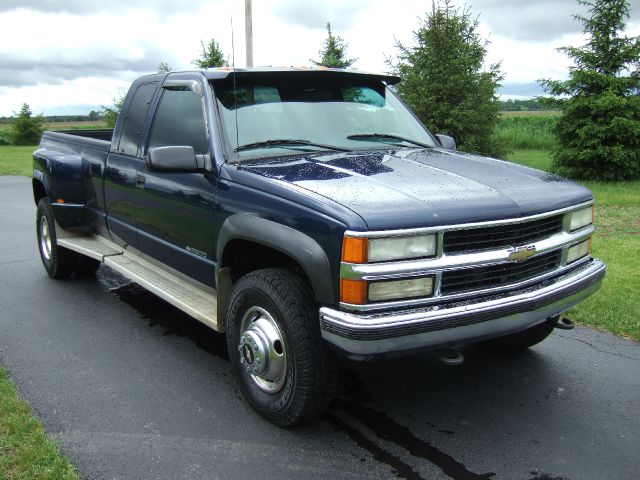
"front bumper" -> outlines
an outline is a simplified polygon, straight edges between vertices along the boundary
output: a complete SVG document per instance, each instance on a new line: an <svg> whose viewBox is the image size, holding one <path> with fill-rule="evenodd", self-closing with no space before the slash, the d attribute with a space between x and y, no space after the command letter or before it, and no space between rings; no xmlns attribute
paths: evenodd
<svg viewBox="0 0 640 480"><path fill-rule="evenodd" d="M430 347L453 346L505 335L526 329L566 310L594 293L600 286L606 270L605 264L596 259L592 259L587 263L568 273L522 290L441 305L436 305L408 310L360 314L323 307L319 311L322 335L325 340L352 357L364 357L410 351Z"/></svg>

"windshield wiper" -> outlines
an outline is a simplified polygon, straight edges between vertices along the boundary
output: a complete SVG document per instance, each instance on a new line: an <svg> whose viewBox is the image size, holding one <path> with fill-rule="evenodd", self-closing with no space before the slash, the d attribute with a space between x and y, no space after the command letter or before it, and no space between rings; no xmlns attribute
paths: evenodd
<svg viewBox="0 0 640 480"><path fill-rule="evenodd" d="M405 138L401 136L389 134L372 133L370 134L358 134L346 136L348 140L361 140L365 141L368 139L373 139L392 140L400 141L426 148L433 148L433 145L429 145L421 142Z"/></svg>
<svg viewBox="0 0 640 480"><path fill-rule="evenodd" d="M239 146L234 149L234 152L236 152L266 147L277 146L296 145L308 146L321 148L329 150L346 152L351 151L346 148L312 142L308 140L292 139L274 139L265 141L252 143Z"/></svg>

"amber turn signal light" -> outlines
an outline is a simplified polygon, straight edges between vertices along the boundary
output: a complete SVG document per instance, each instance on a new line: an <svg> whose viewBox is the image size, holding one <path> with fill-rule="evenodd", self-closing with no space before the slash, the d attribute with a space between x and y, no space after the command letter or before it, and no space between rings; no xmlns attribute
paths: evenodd
<svg viewBox="0 0 640 480"><path fill-rule="evenodd" d="M366 263L367 261L368 239L356 237L345 237L343 241L342 252L342 261L350 263Z"/></svg>
<svg viewBox="0 0 640 480"><path fill-rule="evenodd" d="M340 301L344 303L362 305L366 303L368 286L367 281L360 280L340 279Z"/></svg>

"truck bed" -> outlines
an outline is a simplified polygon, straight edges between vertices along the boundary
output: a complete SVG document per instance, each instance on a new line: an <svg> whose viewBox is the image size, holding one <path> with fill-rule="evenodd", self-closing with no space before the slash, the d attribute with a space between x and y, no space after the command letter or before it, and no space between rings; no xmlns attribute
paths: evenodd
<svg viewBox="0 0 640 480"><path fill-rule="evenodd" d="M76 145L84 146L103 151L108 152L110 147L113 134L113 129L103 129L95 130L88 129L84 130L49 131L44 131L42 141L51 140L57 142L70 143Z"/></svg>

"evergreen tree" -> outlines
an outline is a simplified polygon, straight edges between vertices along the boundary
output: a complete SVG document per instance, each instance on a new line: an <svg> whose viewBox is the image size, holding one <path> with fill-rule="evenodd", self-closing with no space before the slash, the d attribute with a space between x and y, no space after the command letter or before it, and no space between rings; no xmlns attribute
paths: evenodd
<svg viewBox="0 0 640 480"><path fill-rule="evenodd" d="M228 62L225 58L220 46L214 39L211 39L206 46L202 40L201 43L202 51L199 58L193 60L192 64L198 68L207 68L227 66Z"/></svg>
<svg viewBox="0 0 640 480"><path fill-rule="evenodd" d="M37 145L44 130L44 117L40 115L33 116L29 106L25 102L11 124L9 138L12 144L17 145Z"/></svg>
<svg viewBox="0 0 640 480"><path fill-rule="evenodd" d="M539 81L553 97L568 97L561 105L562 114L558 120L555 130L559 145L555 151L553 168L556 173L578 179L619 180L640 178L640 72L638 68L640 61L640 37L632 38L620 35L625 26L625 20L629 15L629 6L627 0L601 0L589 1L577 0L588 8L589 16L574 16L584 25L583 30L589 40L582 47L563 47L559 49L568 55L574 63L569 72L569 79L565 81L549 80Z"/></svg>
<svg viewBox="0 0 640 480"><path fill-rule="evenodd" d="M449 0L445 0L434 4L414 35L416 44L412 47L397 42L399 53L396 61L388 60L393 72L402 78L402 82L396 86L399 94L425 124L434 131L452 136L461 150L502 157L506 152L506 146L494 133L499 117L499 104L497 100L496 91L503 77L499 63L490 65L487 70L483 69L488 41L482 39L478 31L479 20L472 18L468 8L460 9L454 8Z"/></svg>
<svg viewBox="0 0 640 480"><path fill-rule="evenodd" d="M333 35L330 23L327 23L327 28L328 34L327 38L323 43L323 48L318 52L320 56L320 61L310 60L314 65L332 68L350 68L357 60L357 58L346 58L348 46L341 37Z"/></svg>

